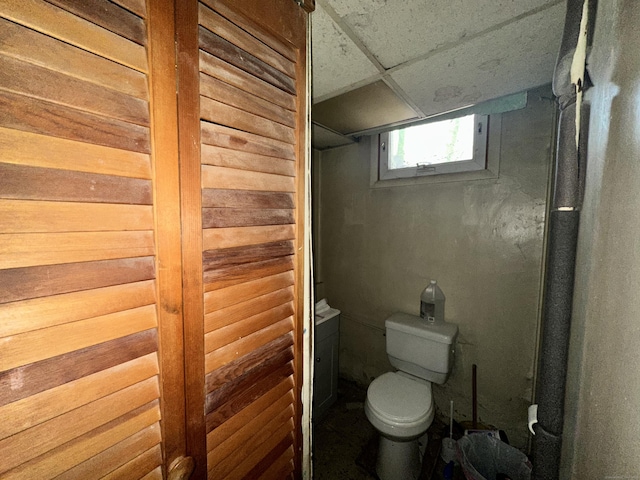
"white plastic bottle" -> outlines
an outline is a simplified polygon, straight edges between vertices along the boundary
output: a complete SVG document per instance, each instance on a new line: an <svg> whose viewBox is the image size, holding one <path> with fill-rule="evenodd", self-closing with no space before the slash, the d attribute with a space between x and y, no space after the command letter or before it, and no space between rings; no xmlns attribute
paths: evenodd
<svg viewBox="0 0 640 480"><path fill-rule="evenodd" d="M444 323L444 311L445 295L439 287L436 280L431 280L430 284L425 288L421 295L421 299L420 316L430 323Z"/></svg>

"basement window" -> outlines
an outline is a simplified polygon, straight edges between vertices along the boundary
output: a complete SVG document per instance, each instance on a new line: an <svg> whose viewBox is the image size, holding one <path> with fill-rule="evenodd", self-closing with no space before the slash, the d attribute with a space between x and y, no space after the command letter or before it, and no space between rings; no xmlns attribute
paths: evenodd
<svg viewBox="0 0 640 480"><path fill-rule="evenodd" d="M431 122L402 128L380 134L378 146L379 168L379 180L387 180L486 170L487 163L488 116L478 115L468 115L455 118Z"/></svg>

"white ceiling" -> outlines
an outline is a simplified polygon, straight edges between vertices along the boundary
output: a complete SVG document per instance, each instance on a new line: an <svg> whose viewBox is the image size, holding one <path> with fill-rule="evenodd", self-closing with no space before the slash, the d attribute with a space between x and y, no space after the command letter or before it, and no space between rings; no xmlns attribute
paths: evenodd
<svg viewBox="0 0 640 480"><path fill-rule="evenodd" d="M315 104L377 81L382 80L422 118L514 93L551 82L554 66L562 35L565 11L565 0L316 0L316 10L312 15L313 99Z"/></svg>

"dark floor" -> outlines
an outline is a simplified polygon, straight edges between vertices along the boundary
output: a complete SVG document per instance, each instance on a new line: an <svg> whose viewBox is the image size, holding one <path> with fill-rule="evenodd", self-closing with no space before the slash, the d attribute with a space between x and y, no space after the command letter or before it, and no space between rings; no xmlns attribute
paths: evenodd
<svg viewBox="0 0 640 480"><path fill-rule="evenodd" d="M315 480L377 480L375 473L375 462L377 446L377 433L368 421L364 412L364 403L366 396L366 391L355 384L341 379L338 386L338 400L321 419L314 423L313 440L313 463ZM429 430L429 444L423 464L420 480L439 480L444 478L443 473L445 465L439 456L442 434L448 432L447 426L435 419ZM453 480L464 479L462 472L456 467Z"/></svg>

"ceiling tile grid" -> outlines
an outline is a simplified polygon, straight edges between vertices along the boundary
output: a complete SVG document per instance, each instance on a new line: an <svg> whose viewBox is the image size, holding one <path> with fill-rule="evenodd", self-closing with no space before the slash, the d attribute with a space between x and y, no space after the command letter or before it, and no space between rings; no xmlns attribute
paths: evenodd
<svg viewBox="0 0 640 480"><path fill-rule="evenodd" d="M349 98L358 98L358 103L341 105L343 110L353 109L354 125L324 125L336 131L359 131L356 127L367 123L371 119L356 119L357 115L375 116L381 127L398 121L391 118L385 123L382 107L377 110L364 107L362 95L347 95L352 91L383 80L407 108L418 108L418 117L428 117L535 87L551 82L564 24L566 0L317 0L317 8L312 17L313 100L315 105L335 97L348 103ZM344 113L335 117L344 123ZM370 101L374 107L377 100L373 95Z"/></svg>
<svg viewBox="0 0 640 480"><path fill-rule="evenodd" d="M558 31L562 31L564 16L564 6L559 4L465 43L395 71L391 75L401 89L410 97L426 116L448 111L545 84L550 83L560 43Z"/></svg>
<svg viewBox="0 0 640 480"><path fill-rule="evenodd" d="M313 98L316 99L328 96L376 75L380 72L367 57L345 33L338 26L324 10L319 2L312 16Z"/></svg>
<svg viewBox="0 0 640 480"><path fill-rule="evenodd" d="M362 41L368 49L387 70L437 49L464 41L475 34L498 27L505 22L550 4L559 3L557 0L359 0L327 0L328 3Z"/></svg>

